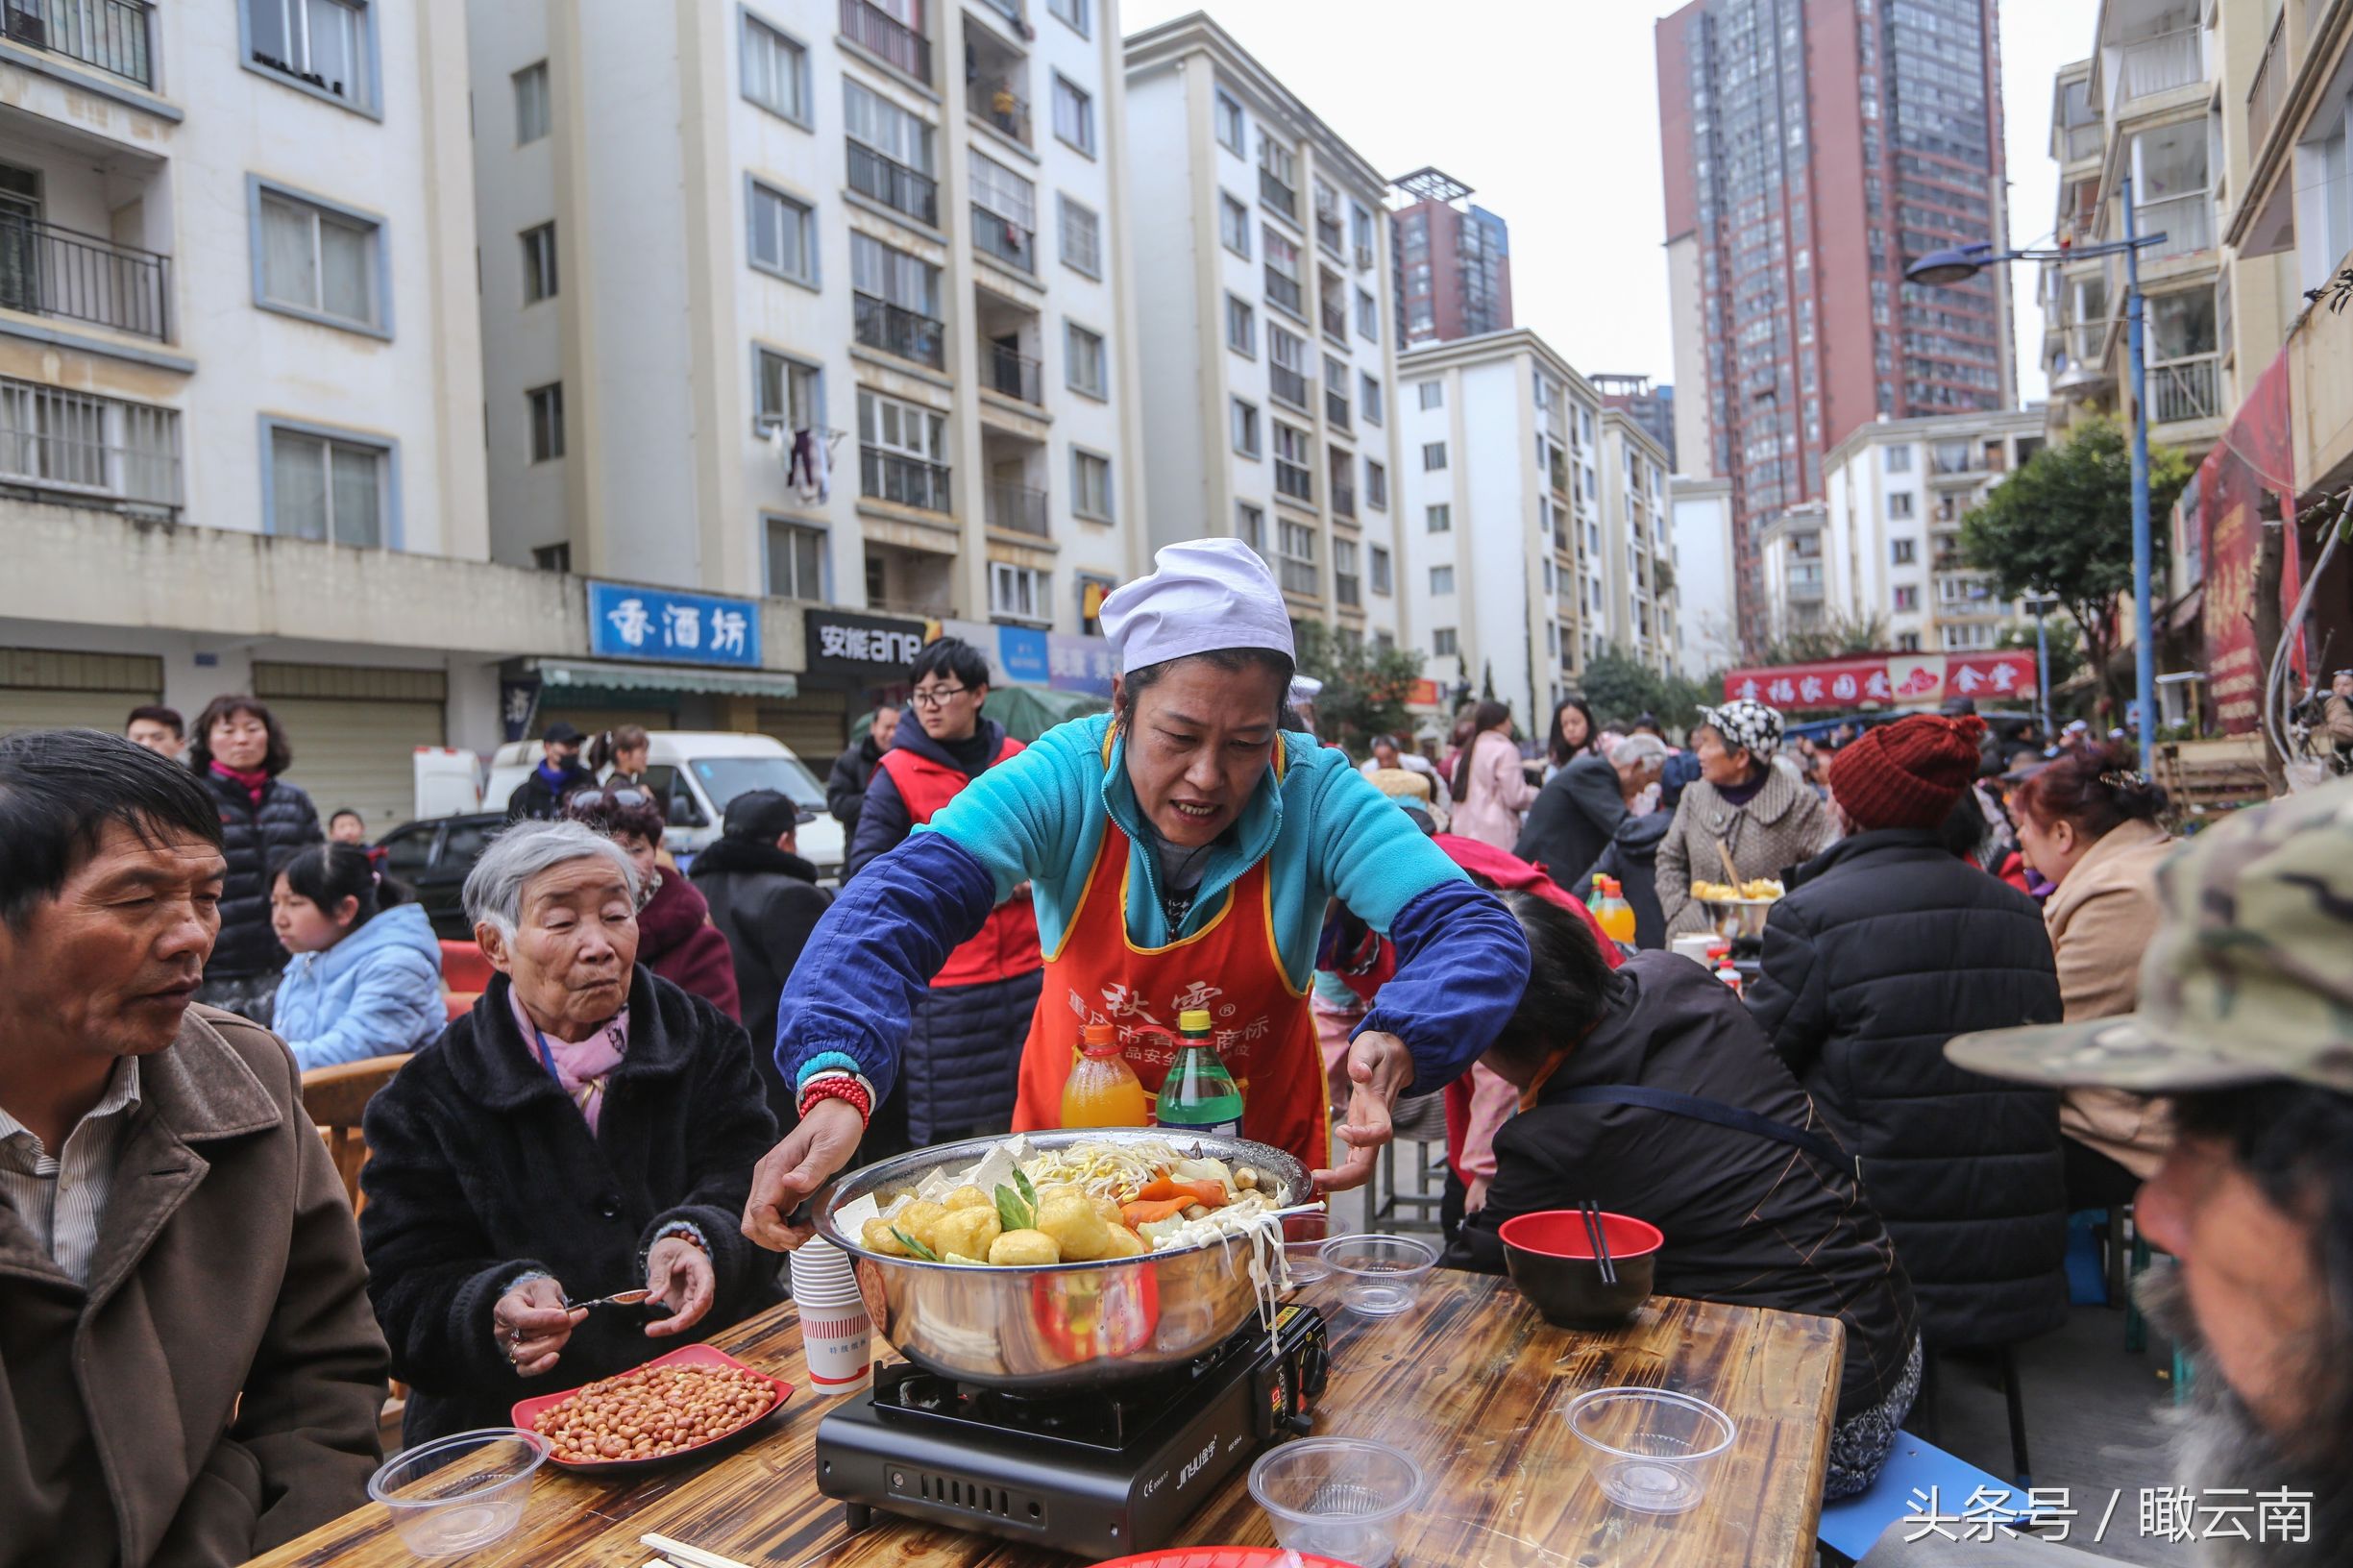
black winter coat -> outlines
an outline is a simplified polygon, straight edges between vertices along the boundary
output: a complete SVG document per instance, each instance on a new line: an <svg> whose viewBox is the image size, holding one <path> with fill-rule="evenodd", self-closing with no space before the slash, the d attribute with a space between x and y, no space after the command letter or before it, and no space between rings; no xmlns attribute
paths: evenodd
<svg viewBox="0 0 2353 1568"><path fill-rule="evenodd" d="M734 964L741 1012L771 1110L782 1131L788 1131L798 1121L794 1097L776 1066L774 1052L778 998L817 921L830 903L832 894L816 886L816 867L772 844L723 836L695 857L689 875L708 902L710 921L726 940Z"/></svg>
<svg viewBox="0 0 2353 1568"><path fill-rule="evenodd" d="M1759 975L1748 992L1752 1013L1849 1147L1863 1157L1864 1189L1882 1217L1916 1289L1930 1347L2010 1344L2059 1327L2067 1313L2065 1189L2057 1091L1976 1075L1946 1059L1944 1044L1959 1033L2060 1021L2063 1011L2052 949L2038 906L2004 882L1946 851L1934 831L1893 828L1845 838L1796 870L1793 889L1770 911Z"/></svg>
<svg viewBox="0 0 2353 1568"><path fill-rule="evenodd" d="M867 788L879 762L881 750L870 730L856 745L838 754L827 778L826 795L828 813L843 824L845 845L853 844Z"/></svg>
<svg viewBox="0 0 2353 1568"><path fill-rule="evenodd" d="M1656 952L1637 954L1614 972L1606 1015L1544 1085L1533 1107L1505 1121L1496 1138L1497 1171L1484 1208L1470 1215L1444 1259L1449 1265L1500 1273L1506 1267L1498 1228L1518 1213L1576 1207L1584 1198L1653 1223L1665 1234L1654 1288L1665 1294L1840 1318L1847 1328L1838 1418L1847 1418L1886 1399L1900 1379L1919 1325L1911 1289L1876 1213L1856 1195L1851 1166L1813 1157L1782 1141L1645 1107L1567 1103L1569 1090L1591 1085L1640 1085L1728 1104L1826 1138L1825 1122L1729 990L1690 960Z"/></svg>
<svg viewBox="0 0 2353 1568"><path fill-rule="evenodd" d="M508 1424L513 1402L617 1373L735 1323L777 1300L776 1260L739 1232L753 1165L776 1139L741 1026L640 966L632 976L628 1053L611 1076L596 1134L517 1028L503 975L370 1102L363 1120L371 1156L362 1171L361 1238L376 1315L392 1348L395 1377L411 1384L403 1435L408 1444L462 1430ZM710 1248L717 1282L714 1307L685 1336L654 1340L641 1333L647 1318L635 1310L599 1309L576 1329L551 1373L527 1380L516 1373L494 1339L493 1306L519 1275L543 1269L574 1297L606 1294L645 1284L645 1257L661 1226L690 1221Z"/></svg>
<svg viewBox="0 0 2353 1568"><path fill-rule="evenodd" d="M289 959L271 924L271 894L277 864L293 850L325 839L315 807L305 791L281 779L270 780L257 808L244 785L206 771L197 775L218 801L227 870L220 905L221 928L205 969L208 978L262 975L282 969Z"/></svg>
<svg viewBox="0 0 2353 1568"><path fill-rule="evenodd" d="M864 868L903 842L917 824L894 779L878 761L871 770L855 831L846 835L846 854L842 878L845 885ZM965 766L942 745L931 738L910 715L895 733L892 750L909 750L940 766L965 772ZM1001 723L984 717L978 721L976 734L986 739L979 752L988 759L980 769L966 772L967 780L996 764L1007 735Z"/></svg>
<svg viewBox="0 0 2353 1568"><path fill-rule="evenodd" d="M505 821L510 823L526 820L552 820L560 816L563 800L576 790L595 786L598 781L594 772L576 762L565 769L561 783L550 786L540 767L535 766L510 795L505 811Z"/></svg>
<svg viewBox="0 0 2353 1568"><path fill-rule="evenodd" d="M1591 870L1627 816L1618 772L1605 758L1588 755L1577 757L1546 782L1529 812L1513 853L1519 858L1540 866L1564 889L1572 886Z"/></svg>
<svg viewBox="0 0 2353 1568"><path fill-rule="evenodd" d="M1627 816L1585 877L1572 891L1581 901L1590 900L1595 880L1605 875L1621 882L1622 894L1636 916L1634 944L1641 949L1654 950L1667 948L1666 924L1656 884L1656 854L1675 815L1663 806L1644 816Z"/></svg>

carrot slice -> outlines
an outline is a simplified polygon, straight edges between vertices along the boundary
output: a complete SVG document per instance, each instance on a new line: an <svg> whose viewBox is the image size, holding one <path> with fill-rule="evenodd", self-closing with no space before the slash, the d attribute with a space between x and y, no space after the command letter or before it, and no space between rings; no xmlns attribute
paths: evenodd
<svg viewBox="0 0 2353 1568"><path fill-rule="evenodd" d="M1179 1213L1197 1199L1189 1194L1163 1200L1139 1200L1122 1205L1122 1217L1129 1228L1136 1229L1144 1224L1158 1222Z"/></svg>
<svg viewBox="0 0 2353 1568"><path fill-rule="evenodd" d="M1147 1201L1163 1201L1179 1197L1212 1208L1226 1207L1229 1201L1222 1184L1205 1179L1181 1181L1165 1175L1155 1179L1139 1189L1139 1198Z"/></svg>

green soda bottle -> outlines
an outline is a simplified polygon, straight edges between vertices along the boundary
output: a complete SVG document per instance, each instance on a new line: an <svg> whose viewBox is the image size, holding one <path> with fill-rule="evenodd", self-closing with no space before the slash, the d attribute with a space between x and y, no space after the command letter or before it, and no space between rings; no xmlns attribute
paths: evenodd
<svg viewBox="0 0 2353 1568"><path fill-rule="evenodd" d="M1211 1014L1198 1009L1182 1011L1178 1021L1182 1041L1158 1096L1156 1121L1159 1126L1189 1132L1239 1137L1244 1104L1240 1090L1213 1046Z"/></svg>

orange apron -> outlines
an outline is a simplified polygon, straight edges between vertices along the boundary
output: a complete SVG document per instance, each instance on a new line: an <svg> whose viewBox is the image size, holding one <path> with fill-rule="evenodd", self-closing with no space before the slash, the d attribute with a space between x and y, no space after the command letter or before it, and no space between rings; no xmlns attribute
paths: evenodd
<svg viewBox="0 0 2353 1568"><path fill-rule="evenodd" d="M1081 1030L1088 1023L1113 1023L1148 1096L1155 1097L1174 1059L1179 1012L1203 1007L1213 1014L1215 1048L1243 1093L1243 1136L1291 1153L1311 1170L1327 1165L1329 1112L1324 1071L1307 992L1293 990L1281 961L1272 920L1266 862L1256 863L1223 894L1224 906L1201 931L1160 948L1138 947L1129 941L1125 921L1131 841L1115 823L1107 821L1102 845L1058 948L1046 961L1042 990L1021 1061L1014 1126L1017 1132L1059 1127L1063 1088L1079 1056Z"/></svg>

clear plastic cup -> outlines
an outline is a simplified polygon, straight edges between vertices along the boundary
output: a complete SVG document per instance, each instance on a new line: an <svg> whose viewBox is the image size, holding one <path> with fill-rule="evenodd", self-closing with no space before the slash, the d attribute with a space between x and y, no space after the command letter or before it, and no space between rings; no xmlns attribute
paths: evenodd
<svg viewBox="0 0 2353 1568"><path fill-rule="evenodd" d="M1727 1413L1695 1396L1668 1390L1633 1387L1613 1387L1584 1392L1570 1402L1565 1412L1571 1430L1589 1452L1598 1483L1611 1502L1637 1511L1657 1514L1680 1513L1696 1506L1704 1497L1707 1467L1731 1444L1737 1430Z"/></svg>
<svg viewBox="0 0 2353 1568"><path fill-rule="evenodd" d="M1330 1234L1330 1219L1326 1213L1313 1213L1287 1216L1283 1220L1284 1249L1290 1281L1295 1287L1326 1280L1331 1271L1320 1255Z"/></svg>
<svg viewBox="0 0 2353 1568"><path fill-rule="evenodd" d="M453 1434L397 1454L370 1477L368 1494L390 1509L398 1532L408 1551L421 1557L453 1556L478 1551L509 1535L520 1523L534 1477L547 1458L551 1445L539 1433L513 1428L491 1428Z"/></svg>
<svg viewBox="0 0 2353 1568"><path fill-rule="evenodd" d="M1319 1253L1324 1265L1340 1278L1340 1297L1345 1308L1367 1316L1394 1315L1409 1309L1417 1298L1423 1282L1437 1261L1437 1250L1425 1240L1393 1235L1358 1235L1327 1241Z"/></svg>
<svg viewBox="0 0 2353 1568"><path fill-rule="evenodd" d="M1278 1544L1288 1552L1370 1568L1384 1568L1395 1554L1404 1514L1421 1500L1425 1476L1413 1458L1388 1445L1368 1439L1331 1436L1303 1438L1278 1445L1255 1461L1247 1479L1251 1495L1269 1515Z"/></svg>

